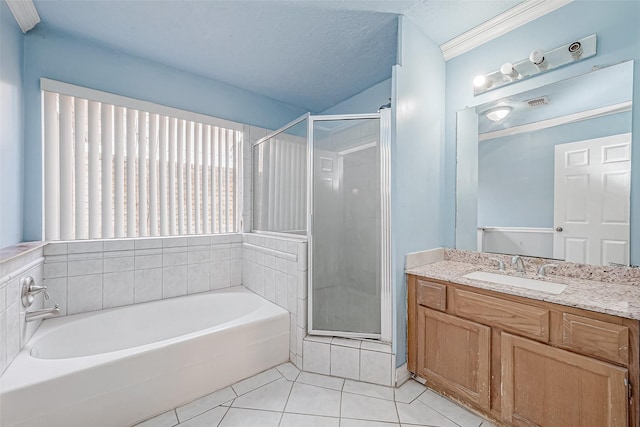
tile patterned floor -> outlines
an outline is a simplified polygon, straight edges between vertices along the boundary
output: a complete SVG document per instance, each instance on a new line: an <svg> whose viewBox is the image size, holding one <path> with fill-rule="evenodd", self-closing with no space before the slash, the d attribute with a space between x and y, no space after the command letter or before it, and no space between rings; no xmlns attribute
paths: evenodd
<svg viewBox="0 0 640 427"><path fill-rule="evenodd" d="M247 379L141 423L137 427L369 427L398 427L421 426L448 427L494 427L491 423L485 420L412 380L397 389L360 382L302 372L289 362Z"/></svg>

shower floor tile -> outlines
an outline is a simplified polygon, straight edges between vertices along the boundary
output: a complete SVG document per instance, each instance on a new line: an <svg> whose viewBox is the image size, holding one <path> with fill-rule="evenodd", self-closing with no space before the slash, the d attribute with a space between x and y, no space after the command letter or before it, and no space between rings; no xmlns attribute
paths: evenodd
<svg viewBox="0 0 640 427"><path fill-rule="evenodd" d="M414 427L422 426L439 427L495 427L491 423L449 400L429 390L418 382L411 380L398 389L315 374L301 373L291 364L286 363L233 385L141 423L136 427L230 427L234 426L251 427Z"/></svg>

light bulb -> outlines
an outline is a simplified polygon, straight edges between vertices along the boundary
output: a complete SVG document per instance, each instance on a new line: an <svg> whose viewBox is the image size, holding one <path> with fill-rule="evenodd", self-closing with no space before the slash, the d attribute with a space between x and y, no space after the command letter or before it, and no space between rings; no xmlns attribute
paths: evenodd
<svg viewBox="0 0 640 427"><path fill-rule="evenodd" d="M545 52L541 49L536 49L531 52L529 59L538 69L539 70L543 70L547 68L548 64L545 58L544 54Z"/></svg>
<svg viewBox="0 0 640 427"><path fill-rule="evenodd" d="M582 46L580 42L574 42L569 45L568 50L570 54L574 60L578 60L582 55L583 54L583 50Z"/></svg>
<svg viewBox="0 0 640 427"><path fill-rule="evenodd" d="M509 78L509 80L513 80L517 79L521 76L520 75L513 65L512 63L507 62L502 65L500 69L501 73L505 76Z"/></svg>
<svg viewBox="0 0 640 427"><path fill-rule="evenodd" d="M474 78L473 83L476 88L488 89L492 86L492 82L484 75L479 75Z"/></svg>

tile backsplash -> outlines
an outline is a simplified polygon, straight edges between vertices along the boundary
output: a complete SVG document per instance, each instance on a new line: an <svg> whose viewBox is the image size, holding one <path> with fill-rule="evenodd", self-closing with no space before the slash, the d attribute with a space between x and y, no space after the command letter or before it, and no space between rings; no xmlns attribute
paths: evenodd
<svg viewBox="0 0 640 427"><path fill-rule="evenodd" d="M242 235L238 234L193 236L70 242L50 242L44 249L43 277L51 298L45 302L45 307L60 306L61 315L73 314L133 304L219 289L242 284Z"/></svg>
<svg viewBox="0 0 640 427"><path fill-rule="evenodd" d="M36 284L42 284L44 258L43 257L43 242L29 242L3 249L0 255L0 374L5 370L33 334L41 322L41 320L25 323L25 314L27 310L21 304L21 287L20 282L23 277L30 276L34 278ZM35 298L34 303L27 309L31 311L43 308L44 295L40 293Z"/></svg>

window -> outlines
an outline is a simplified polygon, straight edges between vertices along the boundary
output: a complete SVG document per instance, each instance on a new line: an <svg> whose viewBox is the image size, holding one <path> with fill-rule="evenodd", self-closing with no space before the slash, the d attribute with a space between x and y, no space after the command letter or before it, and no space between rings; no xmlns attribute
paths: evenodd
<svg viewBox="0 0 640 427"><path fill-rule="evenodd" d="M237 232L239 228L239 195L242 137L241 124L54 81L42 78L43 109L45 238L49 240L63 240L182 235Z"/></svg>

